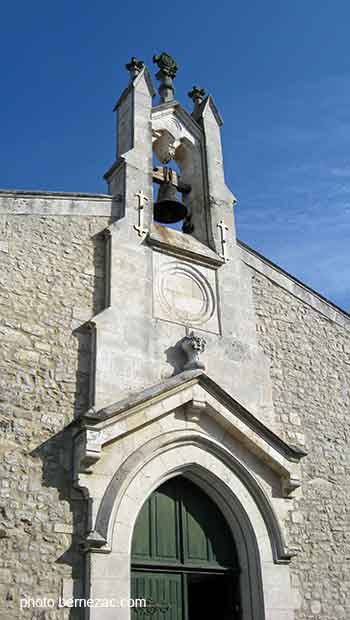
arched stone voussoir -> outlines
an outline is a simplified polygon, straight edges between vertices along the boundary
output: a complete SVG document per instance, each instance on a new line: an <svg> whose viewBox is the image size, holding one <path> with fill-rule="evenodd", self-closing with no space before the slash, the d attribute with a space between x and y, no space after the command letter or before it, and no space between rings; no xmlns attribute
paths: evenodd
<svg viewBox="0 0 350 620"><path fill-rule="evenodd" d="M150 493L168 478L185 472L189 477L198 477L201 481L200 486L207 486L207 481L212 480L211 489L222 487L222 495L232 495L232 502L236 501L236 511L241 513L242 508L238 498L233 499L234 493L229 485L233 475L239 482L242 495L249 496L258 509L262 519L256 536L261 536L261 531L267 531L273 561L284 563L289 561L291 555L285 542L281 525L270 501L262 487L246 466L225 447L200 431L184 430L165 433L148 441L147 443L127 457L112 477L100 503L94 529L102 539L106 541L108 550L112 548L115 523L124 523L127 517L120 512L121 505L126 496L128 502L134 504L130 512L136 516L146 498L145 489ZM154 480L152 485L148 484L153 475ZM159 474L154 476L154 470Z"/></svg>
<svg viewBox="0 0 350 620"><path fill-rule="evenodd" d="M132 536L137 516L144 503L153 491L169 478L179 475L186 476L200 487L213 499L227 520L236 544L241 570L243 620L268 620L271 612L264 601L264 589L273 577L274 583L283 582L286 566L282 567L289 559L280 521L263 489L251 473L227 448L201 431L184 429L164 433L152 439L128 456L112 477L102 498L96 519L95 530L98 540L106 540L105 548L90 548L90 561L92 597L98 592L100 576L104 570L104 563L108 564L108 583L113 584L121 561L125 567L125 580L119 583L119 595L128 598L130 594L130 571ZM282 594L285 607L292 615L292 597L289 588L285 585Z"/></svg>

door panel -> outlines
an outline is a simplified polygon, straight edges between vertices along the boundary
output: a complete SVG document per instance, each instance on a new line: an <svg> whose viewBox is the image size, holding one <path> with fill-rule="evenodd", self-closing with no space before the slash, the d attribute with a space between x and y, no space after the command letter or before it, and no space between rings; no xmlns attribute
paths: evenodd
<svg viewBox="0 0 350 620"><path fill-rule="evenodd" d="M146 599L146 607L132 608L131 613L132 620L147 620L150 616L154 620L201 620L208 618L222 620L236 620L240 619L239 602L239 568L235 544L228 524L216 504L198 487L188 479L178 476L167 481L152 493L141 509L135 525L132 548L132 577L131 598Z"/></svg>
<svg viewBox="0 0 350 620"><path fill-rule="evenodd" d="M136 522L133 539L132 556L134 562L148 561L153 563L162 562L168 564L177 564L216 565L229 568L236 568L238 564L234 542L226 521L217 506L203 491L190 481L182 477L176 477L169 480L158 488L145 503L141 510Z"/></svg>
<svg viewBox="0 0 350 620"><path fill-rule="evenodd" d="M134 559L141 560L146 560L152 555L151 546L151 508L150 501L147 501L140 512L135 525L132 544L132 555Z"/></svg>
<svg viewBox="0 0 350 620"><path fill-rule="evenodd" d="M145 503L140 512L136 521L133 538L132 551L132 555L133 561L141 562L144 560L158 560L168 563L180 562L179 521L179 507L176 495L176 489L172 480L165 483L151 495Z"/></svg>
<svg viewBox="0 0 350 620"><path fill-rule="evenodd" d="M134 571L132 571L131 580L131 599L146 599L146 607L132 608L131 620L136 620L145 619L150 617L154 620L183 620L183 611L182 580L180 574Z"/></svg>
<svg viewBox="0 0 350 620"><path fill-rule="evenodd" d="M169 561L179 559L178 530L178 507L174 493L172 488L165 487L161 492L156 492L154 495L153 513L154 517L154 538L155 542L154 549L154 557Z"/></svg>
<svg viewBox="0 0 350 620"><path fill-rule="evenodd" d="M217 564L224 567L235 567L237 563L236 550L227 523L218 508L209 497L188 480L181 479L181 495L183 534L183 548L184 562L198 564L203 566L207 563L210 565Z"/></svg>

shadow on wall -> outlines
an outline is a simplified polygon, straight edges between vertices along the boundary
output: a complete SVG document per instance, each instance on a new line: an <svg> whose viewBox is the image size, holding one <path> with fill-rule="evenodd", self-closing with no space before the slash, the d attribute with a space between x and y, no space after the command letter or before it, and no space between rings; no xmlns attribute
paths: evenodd
<svg viewBox="0 0 350 620"><path fill-rule="evenodd" d="M185 338L180 339L174 346L170 347L165 351L167 363L173 368L173 373L169 376L174 376L183 371L187 360L187 356L181 346Z"/></svg>
<svg viewBox="0 0 350 620"><path fill-rule="evenodd" d="M71 423L64 429L43 443L30 453L32 457L42 461L42 487L50 490L49 520L40 541L44 565L47 561L47 576L50 580L50 591L53 597L78 598L84 597L85 571L85 558L81 546L88 528L88 502L81 492L75 489L72 478L73 464L72 432L74 427ZM86 316L75 317L78 325L72 332L77 341L77 359L76 382L74 400L74 419L81 417L89 408L93 400L95 345L95 326L92 319L109 305L109 293L107 286L109 279L109 231L108 229L91 237L93 250L93 268L92 301L90 309L86 309ZM32 620L48 620L55 617L58 611L33 610ZM81 620L83 616L83 608L67 609L58 612L71 620ZM118 198L113 203L110 224L121 217L121 202ZM45 571L45 565L39 569Z"/></svg>
<svg viewBox="0 0 350 620"><path fill-rule="evenodd" d="M73 331L73 335L77 339L78 347L77 354L78 358L76 376L76 385L74 405L74 418L77 419L89 409L94 401L95 353L95 326L93 320L87 320ZM101 312L109 306L110 300L109 274L110 268L110 234L108 228L92 237L93 249L93 265L94 273L92 307L92 314L91 318Z"/></svg>
<svg viewBox="0 0 350 620"><path fill-rule="evenodd" d="M74 399L74 419L80 418L91 406L94 400L95 346L95 328L94 323L89 321L77 329L72 332L78 343L78 349L77 353L78 357L76 376L76 385Z"/></svg>
<svg viewBox="0 0 350 620"><path fill-rule="evenodd" d="M93 245L93 260L94 272L93 295L92 306L93 304L93 316L99 313L109 305L109 290L107 290L108 281L109 261L109 241L110 237L108 228L91 238Z"/></svg>
<svg viewBox="0 0 350 620"><path fill-rule="evenodd" d="M123 196L118 194L112 197L111 214L110 218L109 225L120 219L124 217L125 211L124 199Z"/></svg>
<svg viewBox="0 0 350 620"><path fill-rule="evenodd" d="M49 510L52 523L52 532L43 533L42 549L52 566L48 566L48 574L55 573L55 591L52 591L52 596L67 598L71 597L80 598L84 596L85 570L84 556L81 549L81 545L87 526L87 504L83 497L82 493L74 489L72 479L72 428L68 427L52 437L31 452L31 457L40 458L42 462L42 487L50 488L53 500ZM83 610L71 608L69 612L69 620L81 620ZM50 611L45 612L38 610L38 616L32 616L37 620L48 620ZM68 608L64 611L67 615Z"/></svg>

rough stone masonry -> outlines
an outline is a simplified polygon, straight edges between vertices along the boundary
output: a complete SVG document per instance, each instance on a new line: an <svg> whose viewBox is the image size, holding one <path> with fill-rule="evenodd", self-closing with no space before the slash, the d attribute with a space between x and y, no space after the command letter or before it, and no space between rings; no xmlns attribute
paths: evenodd
<svg viewBox="0 0 350 620"><path fill-rule="evenodd" d="M191 91L195 107L190 115L174 98L175 62L165 54L158 56L161 102L153 106L154 88L145 63L134 58L129 65L130 81L116 106L118 114L118 157L106 176L110 194L78 194L16 191L0 191L0 378L1 384L0 407L0 620L130 619L130 610L86 609L58 605L59 599L130 596L131 557L130 550L134 521L148 495L170 476L180 472L198 482L222 510L236 540L241 570L241 620L329 620L350 618L350 561L349 454L350 316L236 239L232 209L234 198L224 181L220 134L221 118L212 99L198 88ZM181 175L170 174L183 193L187 234L162 227L153 218L152 182L163 182L169 173L152 170L152 147L167 165L174 159ZM54 605L21 606L21 600L54 600Z"/></svg>
<svg viewBox="0 0 350 620"><path fill-rule="evenodd" d="M1 565L0 570L1 618L19 618L19 598L41 596L58 597L65 579L81 575L82 561L78 552L80 532L86 528L82 496L70 488L71 459L70 435L63 430L88 407L90 360L89 332L80 326L104 305L104 259L101 233L111 219L107 215L99 217L89 216L55 216L25 215L1 216L2 263L1 272L1 432L0 525ZM69 618L68 611L55 612L32 609L27 615L34 618Z"/></svg>

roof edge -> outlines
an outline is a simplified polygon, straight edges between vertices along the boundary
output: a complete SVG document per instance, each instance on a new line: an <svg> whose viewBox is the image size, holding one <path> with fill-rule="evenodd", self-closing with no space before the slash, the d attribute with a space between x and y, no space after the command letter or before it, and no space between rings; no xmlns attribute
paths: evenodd
<svg viewBox="0 0 350 620"><path fill-rule="evenodd" d="M30 190L8 189L0 189L0 198L2 195L6 197L13 196L17 196L21 197L25 196L32 197L39 197L41 196L45 198L53 196L56 197L69 198L73 198L77 199L82 198L107 199L112 200L113 198L112 194L98 193L76 192L53 191L45 190Z"/></svg>
<svg viewBox="0 0 350 620"><path fill-rule="evenodd" d="M336 323L345 328L350 330L350 313L340 307L317 291L312 288L257 251L246 244L242 241L237 239L238 246L246 254L241 257L248 266L257 271L273 282L323 315L328 319Z"/></svg>

